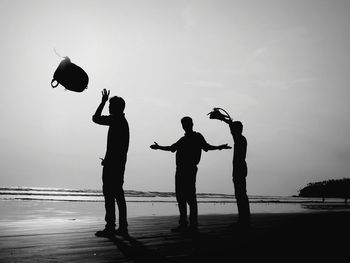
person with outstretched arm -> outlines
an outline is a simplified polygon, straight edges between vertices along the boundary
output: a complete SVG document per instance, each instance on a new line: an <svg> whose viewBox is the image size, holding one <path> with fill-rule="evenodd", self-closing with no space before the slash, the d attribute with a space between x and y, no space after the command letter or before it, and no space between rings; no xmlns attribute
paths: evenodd
<svg viewBox="0 0 350 263"><path fill-rule="evenodd" d="M213 146L207 143L202 134L193 130L193 120L187 116L181 119L181 124L186 134L177 141L177 142L169 146L162 146L155 142L150 147L155 150L159 150L176 152L176 162L175 185L175 193L180 215L179 223L178 227L172 229L173 232L183 232L188 230L192 232L198 232L198 211L196 195L196 189L195 185L196 181L197 167L201 157L201 151L229 149L232 148L226 144L224 144L217 146ZM188 228L187 215L187 203L189 206L190 211L189 222L190 224Z"/></svg>
<svg viewBox="0 0 350 263"><path fill-rule="evenodd" d="M105 156L102 160L103 171L102 172L103 192L105 204L105 218L106 224L104 230L98 231L94 235L101 237L110 237L116 235L128 235L127 210L123 187L125 166L127 159L127 154L129 146L129 126L124 114L125 102L123 98L116 96L110 98L109 97L110 92L105 89L102 92L102 100L95 113L92 118L92 121L100 125L108 126L107 147ZM117 230L115 228L116 224L115 205L116 200L119 212L119 226ZM102 115L102 111L109 98L109 115L105 116Z"/></svg>

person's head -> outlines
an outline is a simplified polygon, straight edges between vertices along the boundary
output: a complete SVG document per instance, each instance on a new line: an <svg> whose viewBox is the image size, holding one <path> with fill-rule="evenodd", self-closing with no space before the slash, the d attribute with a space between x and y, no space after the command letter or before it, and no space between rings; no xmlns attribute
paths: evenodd
<svg viewBox="0 0 350 263"><path fill-rule="evenodd" d="M235 121L233 122L232 123L232 131L235 135L239 135L242 134L243 130L243 124L239 121Z"/></svg>
<svg viewBox="0 0 350 263"><path fill-rule="evenodd" d="M109 110L110 114L119 114L124 112L125 106L125 102L123 98L116 96L109 98Z"/></svg>
<svg viewBox="0 0 350 263"><path fill-rule="evenodd" d="M183 128L185 132L189 132L193 131L193 122L191 118L187 116L185 118L184 116L181 120L181 123Z"/></svg>

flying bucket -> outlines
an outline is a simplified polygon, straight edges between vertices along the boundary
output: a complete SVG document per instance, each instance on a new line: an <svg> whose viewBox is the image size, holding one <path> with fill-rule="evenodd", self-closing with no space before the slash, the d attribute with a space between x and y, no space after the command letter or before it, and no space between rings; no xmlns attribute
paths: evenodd
<svg viewBox="0 0 350 263"><path fill-rule="evenodd" d="M221 108L215 107L217 108L213 108L213 110L209 113L208 114L210 119L215 119L223 121L232 121L232 119L228 112ZM222 113L223 111L224 113L224 114Z"/></svg>
<svg viewBox="0 0 350 263"><path fill-rule="evenodd" d="M51 84L52 88L55 88L60 84L66 88L68 90L77 92L81 92L87 89L88 81L89 83L89 78L87 74L82 68L71 62L69 58L65 57L60 63L56 70L55 70Z"/></svg>

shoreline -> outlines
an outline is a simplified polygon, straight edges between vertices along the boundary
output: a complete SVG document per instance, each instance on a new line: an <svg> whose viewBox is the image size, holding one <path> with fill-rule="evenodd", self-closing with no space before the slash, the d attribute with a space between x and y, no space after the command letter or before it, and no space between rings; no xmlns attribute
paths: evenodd
<svg viewBox="0 0 350 263"><path fill-rule="evenodd" d="M0 200L0 228L2 222L19 220L20 221L31 220L39 218L44 219L55 218L71 220L81 220L86 218L104 221L104 202L51 201L33 200ZM272 213L311 213L319 211L327 211L331 212L338 211L350 211L350 205L346 205L342 203L278 203L270 202L258 203L250 202L251 214ZM127 208L128 218L132 218L146 216L178 216L178 208L177 203L157 202L127 202ZM215 214L220 215L237 215L237 207L236 203L212 203L198 203L198 214L201 215Z"/></svg>
<svg viewBox="0 0 350 263"><path fill-rule="evenodd" d="M349 203L338 201L322 201L312 200L314 201L304 200L299 201L297 200L258 200L250 199L249 202L252 203L269 203L292 204L329 204L342 205L340 204L346 205L350 207ZM55 199L35 198L0 198L0 201L37 201L60 202L83 202L81 203L89 202L93 202L91 203L98 202L96 203L104 202L104 200L85 200L63 199ZM126 200L127 203L177 203L177 200ZM197 203L236 203L235 197L234 200L211 200L207 201L203 200L197 200Z"/></svg>

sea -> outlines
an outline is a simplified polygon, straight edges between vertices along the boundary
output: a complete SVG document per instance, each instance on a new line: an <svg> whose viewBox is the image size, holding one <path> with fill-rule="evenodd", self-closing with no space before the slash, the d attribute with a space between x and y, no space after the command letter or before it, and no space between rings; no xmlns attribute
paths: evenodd
<svg viewBox="0 0 350 263"><path fill-rule="evenodd" d="M0 201L35 202L36 205L61 202L68 203L94 203L96 204L103 203L99 206L103 207L104 198L101 190L85 189L50 188L28 187L2 187L0 190ZM343 199L335 198L327 198L324 203L321 198L306 198L295 196L271 196L249 195L249 200L252 213L272 213L295 212L305 212L309 211L334 209L341 210L350 208L350 205L345 204ZM154 210L157 215L177 214L175 192L143 191L125 190L126 201L129 207L136 207L140 210L141 206L146 211ZM197 193L197 199L200 214L217 213L227 214L230 213L237 213L236 200L234 194L208 193Z"/></svg>

